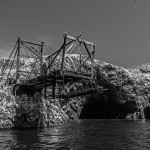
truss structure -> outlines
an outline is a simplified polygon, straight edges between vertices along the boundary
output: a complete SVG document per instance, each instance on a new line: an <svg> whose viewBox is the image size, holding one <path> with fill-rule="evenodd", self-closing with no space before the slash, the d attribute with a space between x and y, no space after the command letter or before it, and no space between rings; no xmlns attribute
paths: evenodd
<svg viewBox="0 0 150 150"><path fill-rule="evenodd" d="M44 54L47 54L44 42L42 42L39 44L23 40L19 38L18 39L9 57L6 61L1 70L1 79L8 79L8 80L13 78L16 82L20 83L20 82L29 80L37 77L42 74L42 67L44 59Z"/></svg>
<svg viewBox="0 0 150 150"><path fill-rule="evenodd" d="M94 60L95 48L96 44L95 43L84 40L81 39L82 33L75 37L68 35L66 32L63 37L63 43L61 47L57 51L52 53L48 55L44 55L45 48L44 47L44 41L39 44L23 40L19 38L18 39L12 52L9 58L6 62L2 69L1 74L2 77L7 77L7 79L13 78L16 81L12 83L12 94L15 95L17 94L18 96L24 93L26 94L30 93L34 94L34 91L43 91L44 97L59 98L68 98L75 97L88 94L94 92L98 90L102 90L102 87L100 87L95 83L93 78L94 72ZM68 88L72 89L74 86L74 92L68 91L70 92L65 92Z"/></svg>

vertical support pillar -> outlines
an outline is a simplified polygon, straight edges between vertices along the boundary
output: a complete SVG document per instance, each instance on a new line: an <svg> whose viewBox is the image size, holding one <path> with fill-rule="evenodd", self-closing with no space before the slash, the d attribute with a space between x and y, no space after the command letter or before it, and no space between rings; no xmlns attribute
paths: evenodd
<svg viewBox="0 0 150 150"><path fill-rule="evenodd" d="M44 42L41 42L41 46L40 55L41 56L40 61L40 70L41 76L42 74L43 70L42 72L43 60L43 48Z"/></svg>
<svg viewBox="0 0 150 150"><path fill-rule="evenodd" d="M46 98L46 89L47 91L46 84L46 76L44 72L44 98Z"/></svg>
<svg viewBox="0 0 150 150"><path fill-rule="evenodd" d="M64 37L63 50L62 57L61 68L61 72L64 68L64 64L65 54L66 43L67 37L67 33L65 33Z"/></svg>
<svg viewBox="0 0 150 150"><path fill-rule="evenodd" d="M17 43L18 44L17 47L17 59L16 72L16 78L17 82L19 82L19 78L20 64L20 38L19 36Z"/></svg>
<svg viewBox="0 0 150 150"><path fill-rule="evenodd" d="M55 94L56 84L56 80L53 80L52 89L52 97L55 98Z"/></svg>
<svg viewBox="0 0 150 150"><path fill-rule="evenodd" d="M93 78L94 72L94 61L95 49L96 44L94 42L94 45L92 47L92 52L91 61L92 65L91 68L92 66L91 70L92 74L92 78Z"/></svg>
<svg viewBox="0 0 150 150"><path fill-rule="evenodd" d="M63 47L62 48L63 48L63 53L62 53L62 62L61 62L61 75L62 75L63 79L64 80L64 75L62 74L62 72L64 68L64 60L65 60L65 48L66 48L67 33L65 33L65 35L64 35L64 43L63 43ZM63 84L62 89L64 91L64 84ZM65 83L63 82L63 83Z"/></svg>
<svg viewBox="0 0 150 150"><path fill-rule="evenodd" d="M79 71L81 74L81 67L82 63L81 65L82 61L81 58L82 60L81 51L81 41L79 46L80 50L80 53L79 51L80 54L79 53L80 56L79 60L80 58L80 61L79 64L80 62L79 67Z"/></svg>

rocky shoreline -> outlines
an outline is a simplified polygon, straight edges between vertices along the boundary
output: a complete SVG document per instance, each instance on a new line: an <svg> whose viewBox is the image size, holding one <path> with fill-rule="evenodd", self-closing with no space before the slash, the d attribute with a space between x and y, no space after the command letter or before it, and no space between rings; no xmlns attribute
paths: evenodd
<svg viewBox="0 0 150 150"><path fill-rule="evenodd" d="M0 128L4 129L11 128L30 128L34 127L39 128L47 127L55 125L60 125L72 119L129 119L150 119L150 73L145 68L127 69L110 64L99 60L95 60L94 73L95 71L95 81L98 85L102 86L107 90L101 93L100 92L90 95L68 99L61 100L53 99L44 99L42 92L35 92L32 96L22 95L19 97L10 95L10 90L6 89L0 91ZM75 62L77 58L73 56L72 60L75 68ZM73 68L71 66L65 65L69 68ZM55 65L58 66L58 64ZM86 66L89 67L89 65Z"/></svg>

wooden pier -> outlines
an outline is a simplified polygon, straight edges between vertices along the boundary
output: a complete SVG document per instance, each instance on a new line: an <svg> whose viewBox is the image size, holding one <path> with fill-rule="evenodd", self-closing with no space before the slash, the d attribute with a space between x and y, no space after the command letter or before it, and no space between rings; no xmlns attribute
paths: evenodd
<svg viewBox="0 0 150 150"><path fill-rule="evenodd" d="M17 42L10 56L10 58L13 56L12 62L6 61L6 62L2 70L1 75L3 75L9 66L10 71L7 75L8 80L12 74L11 72L12 68L16 67L15 76L15 84L12 85L12 94L20 95L26 91L26 94L31 93L37 90L43 91L44 97L59 98L69 98L86 95L95 92L99 91L103 91L103 87L97 85L94 81L94 60L95 48L96 44L91 42L86 41L81 39L82 33L75 37L73 37L65 33L63 37L64 38L62 46L56 51L48 55L44 61L44 42L41 42L41 44L37 44L32 42L25 41L18 38ZM79 47L75 49L78 51L78 59L79 59L76 71L70 71L65 68L65 56L69 54L78 46ZM74 85L75 83L78 89L78 84L82 84L82 88L78 90L74 90L74 92L68 92L70 93L65 92L66 88ZM58 69L53 70L53 66L58 58L62 61L59 65ZM88 73L84 72L87 61L90 66L90 70ZM81 47L85 49L84 55L87 54L84 60L82 52ZM50 94L47 94L47 89L51 89ZM89 86L83 84L85 83ZM38 69L36 68L38 65ZM24 60L24 65L23 63Z"/></svg>

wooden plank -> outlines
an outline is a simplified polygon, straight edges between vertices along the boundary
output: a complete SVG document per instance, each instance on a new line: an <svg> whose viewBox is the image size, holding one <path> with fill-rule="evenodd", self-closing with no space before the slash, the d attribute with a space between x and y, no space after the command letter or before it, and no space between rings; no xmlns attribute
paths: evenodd
<svg viewBox="0 0 150 150"><path fill-rule="evenodd" d="M78 41L80 43L84 43L90 46L95 46L95 43L84 40L79 39L79 37L74 37L66 34L67 38L68 39L69 39L73 41Z"/></svg>

